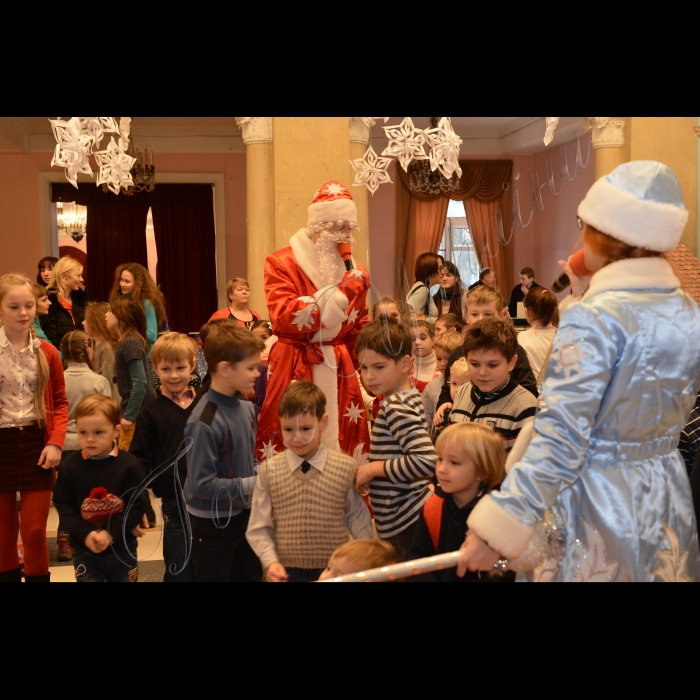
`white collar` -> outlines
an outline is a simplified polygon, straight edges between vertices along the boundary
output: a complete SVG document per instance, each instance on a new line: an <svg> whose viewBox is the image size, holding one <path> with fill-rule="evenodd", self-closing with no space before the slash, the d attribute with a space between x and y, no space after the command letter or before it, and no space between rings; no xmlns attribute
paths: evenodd
<svg viewBox="0 0 700 700"><path fill-rule="evenodd" d="M287 461L292 472L301 467L302 462L306 461L313 467L319 471L322 472L326 464L328 451L326 447L321 443L315 455L310 459L296 455L290 450L285 450L285 458Z"/></svg>
<svg viewBox="0 0 700 700"><path fill-rule="evenodd" d="M25 352L28 348L32 352L36 352L41 344L41 340L37 337L32 338L30 333L30 340L29 345L21 350L20 352ZM5 348L9 346L14 354L14 350L8 339L3 325L0 329L0 347Z"/></svg>
<svg viewBox="0 0 700 700"><path fill-rule="evenodd" d="M670 290L680 288L681 282L675 274L669 262L665 258L653 257L626 259L613 262L600 269L591 277L590 286L582 298L589 298L594 295L607 291L638 289L665 289Z"/></svg>

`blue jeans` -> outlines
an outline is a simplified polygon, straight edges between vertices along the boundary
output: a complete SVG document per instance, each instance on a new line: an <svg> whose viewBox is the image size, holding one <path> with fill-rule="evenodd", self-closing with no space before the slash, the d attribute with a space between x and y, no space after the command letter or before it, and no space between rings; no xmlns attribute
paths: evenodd
<svg viewBox="0 0 700 700"><path fill-rule="evenodd" d="M75 571L76 582L129 582L129 572L136 567L136 559L137 541L128 545L128 553L121 546L118 558L111 547L98 555L90 551L82 553L74 552L73 563Z"/></svg>
<svg viewBox="0 0 700 700"><path fill-rule="evenodd" d="M163 497L162 502L163 528L163 555L166 568L164 576L164 582L194 582L194 570L191 558L192 543L185 519L189 517L184 502L180 501L180 510L177 500Z"/></svg>
<svg viewBox="0 0 700 700"><path fill-rule="evenodd" d="M324 568L314 569L307 569L291 567L284 567L289 577L288 582L292 583L303 582L313 582L317 581L324 570Z"/></svg>

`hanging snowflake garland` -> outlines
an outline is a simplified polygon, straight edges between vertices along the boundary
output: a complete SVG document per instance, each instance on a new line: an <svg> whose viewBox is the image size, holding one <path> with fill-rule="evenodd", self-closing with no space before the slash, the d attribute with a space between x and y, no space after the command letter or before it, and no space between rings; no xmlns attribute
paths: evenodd
<svg viewBox="0 0 700 700"><path fill-rule="evenodd" d="M92 146L92 141L90 137L82 132L79 117L74 117L66 121L61 119L49 120L57 143L51 165L66 168L66 178L77 189L77 173L93 175L89 162Z"/></svg>
<svg viewBox="0 0 700 700"><path fill-rule="evenodd" d="M425 141L424 131L416 129L410 117L406 117L398 126L388 126L383 127L389 141L388 145L382 152L382 156L393 156L397 158L400 164L407 173L410 162L414 160L427 160L428 156L424 152L423 145Z"/></svg>
<svg viewBox="0 0 700 700"><path fill-rule="evenodd" d="M360 186L365 185L372 195L378 188L379 184L388 183L392 182L386 170L391 162L391 158L378 157L371 144L365 153L363 158L349 161L351 164L356 174L353 186Z"/></svg>
<svg viewBox="0 0 700 700"><path fill-rule="evenodd" d="M81 133L91 139L92 147L98 147L102 139L105 132L110 133L120 133L114 117L79 117Z"/></svg>
<svg viewBox="0 0 700 700"><path fill-rule="evenodd" d="M429 156L432 171L438 169L443 176L449 180L455 171L460 178L462 171L458 161L460 148L463 141L454 131L449 117L443 117L436 128L423 131L431 149Z"/></svg>
<svg viewBox="0 0 700 700"><path fill-rule="evenodd" d="M137 159L130 156L123 151L116 143L112 136L106 150L94 153L95 158L100 168L96 185L106 184L113 193L118 194L121 187L127 188L134 185L130 171Z"/></svg>

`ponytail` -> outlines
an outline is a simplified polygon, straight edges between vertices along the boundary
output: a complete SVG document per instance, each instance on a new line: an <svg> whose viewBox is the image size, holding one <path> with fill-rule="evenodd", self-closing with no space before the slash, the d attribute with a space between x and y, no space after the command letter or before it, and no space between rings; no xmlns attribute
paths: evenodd
<svg viewBox="0 0 700 700"><path fill-rule="evenodd" d="M542 328L552 325L558 328L559 318L558 304L556 298L552 292L541 287L535 287L528 292L523 301L525 307L528 311L531 318L532 325L536 324Z"/></svg>
<svg viewBox="0 0 700 700"><path fill-rule="evenodd" d="M38 425L43 428L46 422L47 410L45 398L45 392L50 376L48 362L40 341L32 324L30 327L30 344L34 345L36 340L37 379L34 394L34 407L37 418Z"/></svg>

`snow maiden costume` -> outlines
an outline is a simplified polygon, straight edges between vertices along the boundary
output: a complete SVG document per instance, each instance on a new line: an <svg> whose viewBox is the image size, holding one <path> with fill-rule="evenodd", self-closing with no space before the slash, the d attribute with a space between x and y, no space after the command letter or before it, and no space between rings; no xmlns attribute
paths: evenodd
<svg viewBox="0 0 700 700"><path fill-rule="evenodd" d="M700 557L697 531L686 468L676 446L697 394L700 372L700 312L694 300L684 293L668 261L658 256L613 261L595 272L584 296L564 309L543 383L544 409L533 419L532 439L520 458L512 466L500 490L483 497L470 516L467 526L491 547L510 560L510 567L523 572L518 577L530 580L585 581L700 581ZM676 176L666 166L649 160L625 163L594 184L577 210L583 222L629 245L656 251L674 250L688 218Z"/></svg>
<svg viewBox="0 0 700 700"><path fill-rule="evenodd" d="M370 282L367 270L353 262L353 270L347 271L338 251L338 242L355 243L353 238L340 231L342 222L350 222L350 229L357 227L357 211L348 189L340 183L332 181L323 185L315 195L308 213L309 229L300 229L290 240L290 245L266 257L264 272L265 292L273 332L279 339L270 349L267 391L257 430L256 456L261 460L284 450L277 408L282 393L292 381L303 380L315 383L326 395L329 424L321 439L326 447L354 456L360 463L367 460L369 437L365 408L356 372L358 365L355 349L356 338L368 319L366 296Z"/></svg>

